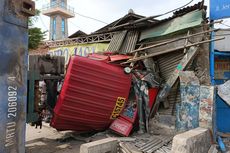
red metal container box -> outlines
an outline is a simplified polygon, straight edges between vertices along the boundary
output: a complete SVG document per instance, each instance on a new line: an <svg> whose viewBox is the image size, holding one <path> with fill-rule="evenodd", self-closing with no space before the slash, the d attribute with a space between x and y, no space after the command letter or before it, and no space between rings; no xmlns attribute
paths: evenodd
<svg viewBox="0 0 230 153"><path fill-rule="evenodd" d="M120 135L128 137L131 131L132 131L133 125L130 121L128 121L125 119L121 117L120 117L114 121L110 126L110 129L117 133L117 134L121 134Z"/></svg>
<svg viewBox="0 0 230 153"><path fill-rule="evenodd" d="M69 64L64 83L56 105L54 111L54 115L50 125L58 130L72 130L80 132L87 132L95 130L101 130L106 129L115 118L122 110L128 97L131 84L131 75L125 74L122 67L121 67L106 63L106 61L100 61L78 56L76 56L71 58Z"/></svg>

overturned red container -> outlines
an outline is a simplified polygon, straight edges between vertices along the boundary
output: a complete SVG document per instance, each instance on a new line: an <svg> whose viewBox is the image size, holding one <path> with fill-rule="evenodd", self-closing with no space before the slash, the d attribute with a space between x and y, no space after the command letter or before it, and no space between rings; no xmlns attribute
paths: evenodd
<svg viewBox="0 0 230 153"><path fill-rule="evenodd" d="M118 134L119 134L123 136L127 136L125 137L129 136L129 135L131 132L133 128L133 123L129 121L122 117L117 118L110 126L111 131L112 130Z"/></svg>
<svg viewBox="0 0 230 153"><path fill-rule="evenodd" d="M69 64L64 83L56 105L54 111L54 115L50 125L58 130L73 130L79 132L87 132L94 131L103 130L109 127L110 123L119 115L125 105L126 100L128 99L131 82L131 75L125 74L122 67L110 64L105 60L103 61L77 56L71 58Z"/></svg>

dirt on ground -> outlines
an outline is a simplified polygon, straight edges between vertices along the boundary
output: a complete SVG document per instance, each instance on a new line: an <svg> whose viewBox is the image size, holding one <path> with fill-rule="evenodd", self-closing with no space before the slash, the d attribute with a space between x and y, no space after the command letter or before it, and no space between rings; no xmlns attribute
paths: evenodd
<svg viewBox="0 0 230 153"><path fill-rule="evenodd" d="M27 125L26 128L26 153L79 153L81 144L86 143L83 138L82 140L80 139L78 140L72 137L67 136L73 132L69 131L63 132L59 132L51 127L47 124L46 124L44 125L43 125L42 129L35 129L35 127L30 125Z"/></svg>

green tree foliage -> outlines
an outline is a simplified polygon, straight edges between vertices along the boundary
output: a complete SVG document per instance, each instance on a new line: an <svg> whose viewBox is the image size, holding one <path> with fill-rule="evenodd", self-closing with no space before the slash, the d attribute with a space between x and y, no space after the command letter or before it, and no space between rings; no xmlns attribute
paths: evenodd
<svg viewBox="0 0 230 153"><path fill-rule="evenodd" d="M34 49L38 48L38 47L42 40L44 40L45 34L45 32L42 32L40 28L34 27L33 28L29 28L29 49Z"/></svg>
<svg viewBox="0 0 230 153"><path fill-rule="evenodd" d="M29 49L37 49L40 43L44 40L46 33L47 32L42 32L42 30L40 28L34 27L34 23L37 22L39 14L40 14L40 11L38 10L36 10L36 15L33 17L29 18L28 24L29 26Z"/></svg>

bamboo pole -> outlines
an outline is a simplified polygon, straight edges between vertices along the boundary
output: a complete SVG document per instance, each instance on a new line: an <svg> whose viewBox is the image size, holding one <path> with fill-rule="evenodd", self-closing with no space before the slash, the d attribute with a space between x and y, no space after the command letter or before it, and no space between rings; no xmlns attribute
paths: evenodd
<svg viewBox="0 0 230 153"><path fill-rule="evenodd" d="M218 29L211 29L213 30L204 31L197 33L189 35L188 35L178 38L163 42L153 45L145 47L131 51L130 53L133 53L141 51L148 49L157 47L170 43L178 41L184 39L188 39L188 38L200 35L207 33L213 32L214 30L214 32L220 30Z"/></svg>
<svg viewBox="0 0 230 153"><path fill-rule="evenodd" d="M217 41L225 39L225 37L221 37L221 38L212 39L199 42L192 44L190 44L188 45L175 48L166 50L164 51L153 53L150 54L146 56L142 56L134 59L131 59L126 62L121 63L122 65L125 64L141 60L152 57L163 54L176 51L176 50L180 50L186 48L187 48L201 44L208 43L213 41Z"/></svg>

